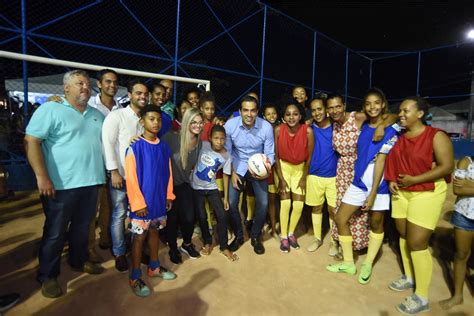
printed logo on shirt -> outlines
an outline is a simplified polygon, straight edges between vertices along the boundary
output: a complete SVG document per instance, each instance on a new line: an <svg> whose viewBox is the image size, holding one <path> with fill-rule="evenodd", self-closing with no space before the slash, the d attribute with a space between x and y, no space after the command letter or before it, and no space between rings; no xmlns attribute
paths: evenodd
<svg viewBox="0 0 474 316"><path fill-rule="evenodd" d="M198 161L198 163L196 175L200 180L208 182L212 182L212 181L215 177L217 171L221 165L222 163L219 159L218 157L213 157L207 154L202 154L201 157L200 161Z"/></svg>

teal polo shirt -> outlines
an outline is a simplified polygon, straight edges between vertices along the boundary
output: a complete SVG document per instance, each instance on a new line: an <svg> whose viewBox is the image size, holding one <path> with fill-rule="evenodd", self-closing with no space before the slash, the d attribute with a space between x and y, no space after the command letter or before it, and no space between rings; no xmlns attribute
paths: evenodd
<svg viewBox="0 0 474 316"><path fill-rule="evenodd" d="M102 152L101 130L104 117L99 111L89 106L81 113L70 105L64 98L63 103L49 102L43 104L34 113L26 129L26 134L42 140L42 149L47 170L56 190L63 190L101 184L105 183L105 170Z"/></svg>

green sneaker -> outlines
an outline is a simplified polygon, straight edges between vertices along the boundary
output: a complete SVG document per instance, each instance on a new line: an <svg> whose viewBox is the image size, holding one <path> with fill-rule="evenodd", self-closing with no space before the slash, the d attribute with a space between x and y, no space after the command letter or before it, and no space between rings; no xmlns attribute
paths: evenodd
<svg viewBox="0 0 474 316"><path fill-rule="evenodd" d="M177 278L176 274L172 272L161 266L160 267L154 270L148 268L148 273L147 271L148 276L153 277L159 277L165 280L173 280Z"/></svg>
<svg viewBox="0 0 474 316"><path fill-rule="evenodd" d="M368 263L363 263L365 264L362 264L358 279L358 282L361 284L365 284L369 283L372 275L372 265Z"/></svg>
<svg viewBox="0 0 474 316"><path fill-rule="evenodd" d="M354 263L350 263L343 262L339 263L326 266L326 269L331 272L340 273L346 273L351 275L355 275L357 271Z"/></svg>
<svg viewBox="0 0 474 316"><path fill-rule="evenodd" d="M133 293L140 297L146 297L150 295L151 293L150 289L147 286L143 280L139 278L140 279L133 280L129 280Z"/></svg>

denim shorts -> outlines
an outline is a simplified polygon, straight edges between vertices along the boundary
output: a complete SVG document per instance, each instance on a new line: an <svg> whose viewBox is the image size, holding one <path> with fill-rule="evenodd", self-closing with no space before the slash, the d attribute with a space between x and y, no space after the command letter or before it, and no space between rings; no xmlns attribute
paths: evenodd
<svg viewBox="0 0 474 316"><path fill-rule="evenodd" d="M451 222L455 227L466 231L470 231L470 232L474 231L474 220L466 217L460 213L455 211L454 211L452 216L451 218Z"/></svg>

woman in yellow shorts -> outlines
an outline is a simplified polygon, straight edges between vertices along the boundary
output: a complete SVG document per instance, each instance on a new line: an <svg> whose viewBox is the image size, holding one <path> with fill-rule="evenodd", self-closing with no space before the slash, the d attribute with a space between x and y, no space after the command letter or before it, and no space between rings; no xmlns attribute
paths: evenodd
<svg viewBox="0 0 474 316"><path fill-rule="evenodd" d="M432 258L428 248L428 242L438 222L446 196L447 186L445 178L451 174L454 168L453 149L450 139L443 131L423 124L423 120L428 113L429 106L427 101L419 97L408 97L401 103L399 114L400 125L406 129L390 153L387 158L384 177L389 182L389 188L392 195L392 216L400 236L400 247L403 266L405 274L398 279L389 284L389 288L395 291L402 291L415 288L415 293L407 297L396 309L405 314L415 314L429 310L428 293L432 275Z"/></svg>
<svg viewBox="0 0 474 316"><path fill-rule="evenodd" d="M280 237L280 250L285 253L289 252L290 247L298 250L299 246L294 232L301 216L305 198L306 179L313 150L314 140L312 129L304 123L304 107L295 100L286 103L284 110L284 122L275 128L275 156L276 168L279 180L280 206L280 226L281 230ZM290 217L290 209L292 209L291 219Z"/></svg>

